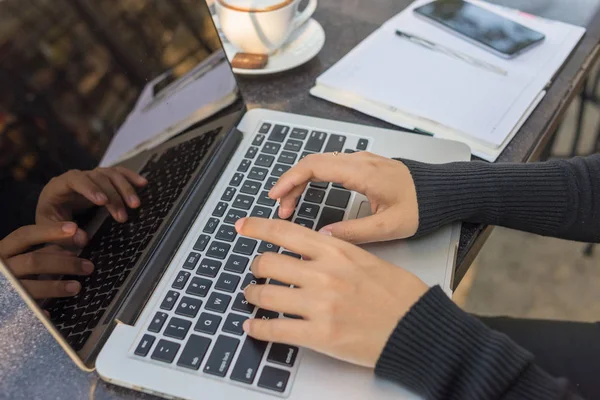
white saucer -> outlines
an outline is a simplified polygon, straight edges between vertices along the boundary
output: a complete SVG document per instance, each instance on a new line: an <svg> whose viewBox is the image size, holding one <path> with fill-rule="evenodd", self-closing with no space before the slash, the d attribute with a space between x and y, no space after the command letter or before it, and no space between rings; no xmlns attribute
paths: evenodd
<svg viewBox="0 0 600 400"><path fill-rule="evenodd" d="M317 55L322 48L325 42L325 34L321 25L315 19L311 19L293 33L284 46L271 55L267 64L264 69L247 69L233 68L234 73L242 75L264 75L276 73L292 69L307 62ZM230 62L239 50L233 45L227 41L220 29L220 22L218 16L214 15L213 18L220 35L227 56Z"/></svg>

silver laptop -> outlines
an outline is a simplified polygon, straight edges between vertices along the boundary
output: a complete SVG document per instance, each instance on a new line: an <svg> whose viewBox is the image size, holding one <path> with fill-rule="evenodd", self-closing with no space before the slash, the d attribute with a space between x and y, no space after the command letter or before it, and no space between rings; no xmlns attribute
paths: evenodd
<svg viewBox="0 0 600 400"><path fill-rule="evenodd" d="M243 290L248 284L284 284L258 280L248 270L255 256L267 252L286 252L275 245L236 235L233 225L237 219L247 216L277 218L277 205L266 193L283 173L310 153L369 151L387 157L402 157L436 164L469 159L471 151L463 144L418 135L262 109L248 110L240 95L237 100L167 142L120 163L146 176L150 184L139 192L143 205L123 224L116 223L102 209L87 217L86 228L94 236L81 255L97 265L93 275L80 278L83 290L77 296L36 304L4 265L0 268L81 370L95 370L106 382L168 398L199 399L309 399L324 398L365 399L369 398L394 399L415 397L402 387L376 378L372 371L286 344L260 342L245 336L241 325L246 318L295 318L255 307L244 299ZM413 272L430 285L440 284L450 295L460 227L448 226L425 238L365 245L366 250ZM365 197L334 183L312 183L302 196L291 221L315 230L332 222L367 216L370 208ZM204 60L222 51L216 30L205 2L193 2L197 19L205 24L194 33L205 35L213 47ZM227 80L235 79L226 59ZM215 79L209 71L197 79ZM172 101L177 92L166 97Z"/></svg>

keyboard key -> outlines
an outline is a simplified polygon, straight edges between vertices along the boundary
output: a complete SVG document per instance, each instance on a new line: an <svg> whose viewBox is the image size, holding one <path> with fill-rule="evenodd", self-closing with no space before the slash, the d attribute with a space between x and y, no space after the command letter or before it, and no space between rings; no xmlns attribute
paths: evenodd
<svg viewBox="0 0 600 400"><path fill-rule="evenodd" d="M280 247L269 242L263 241L261 241L261 243L258 249L258 253L273 252L277 253L278 252Z"/></svg>
<svg viewBox="0 0 600 400"><path fill-rule="evenodd" d="M200 236L194 245L194 250L196 250L201 252L205 250L211 238L207 235L200 235Z"/></svg>
<svg viewBox="0 0 600 400"><path fill-rule="evenodd" d="M346 137L341 135L331 134L323 152L325 153L336 152L341 152L344 146L346 139Z"/></svg>
<svg viewBox="0 0 600 400"><path fill-rule="evenodd" d="M243 345L235 365L232 371L231 378L233 380L249 384L252 384L256 376L259 366L268 344L268 342L261 341L250 337L247 337Z"/></svg>
<svg viewBox="0 0 600 400"><path fill-rule="evenodd" d="M232 310L245 313L250 314L254 311L255 307L255 306L249 303L245 298L244 294L239 292L236 296L236 297L232 306Z"/></svg>
<svg viewBox="0 0 600 400"><path fill-rule="evenodd" d="M232 200L234 195L235 195L236 189L232 187L228 187L223 194L223 195L221 198L221 200L226 201L230 201Z"/></svg>
<svg viewBox="0 0 600 400"><path fill-rule="evenodd" d="M242 326L243 322L249 317L231 313L227 317L222 329L225 332L241 336L244 332Z"/></svg>
<svg viewBox="0 0 600 400"><path fill-rule="evenodd" d="M96 327L103 315L103 313L96 313L90 321L87 328L89 329L93 329Z"/></svg>
<svg viewBox="0 0 600 400"><path fill-rule="evenodd" d="M240 194L235 198L233 205L233 207L234 207L245 210L249 210L254 200L254 198L246 195Z"/></svg>
<svg viewBox="0 0 600 400"><path fill-rule="evenodd" d="M232 293L235 292L240 281L240 277L232 274L222 273L219 278L215 286L215 289Z"/></svg>
<svg viewBox="0 0 600 400"><path fill-rule="evenodd" d="M311 187L323 189L327 189L329 185L329 183L327 182L311 182L310 185Z"/></svg>
<svg viewBox="0 0 600 400"><path fill-rule="evenodd" d="M157 312L151 322L148 328L149 331L152 332L159 333L162 328L167 318L167 314L162 312Z"/></svg>
<svg viewBox="0 0 600 400"><path fill-rule="evenodd" d="M268 139L269 140L277 142L283 142L290 129L288 126L280 125L275 125Z"/></svg>
<svg viewBox="0 0 600 400"><path fill-rule="evenodd" d="M226 375L234 356L240 341L237 339L222 335L218 337L204 368L204 372L213 375L223 377Z"/></svg>
<svg viewBox="0 0 600 400"><path fill-rule="evenodd" d="M248 177L255 180L262 181L267 177L268 171L267 169L257 167L253 167L250 171Z"/></svg>
<svg viewBox="0 0 600 400"><path fill-rule="evenodd" d="M291 134L290 133L290 138L303 140L306 139L308 132L308 130L306 129L297 128L293 128Z"/></svg>
<svg viewBox="0 0 600 400"><path fill-rule="evenodd" d="M161 339L156 346L152 354L151 358L157 360L168 363L172 363L180 347L180 344L165 340Z"/></svg>
<svg viewBox="0 0 600 400"><path fill-rule="evenodd" d="M316 152L320 152L327 136L326 132L313 131L310 135L305 147L306 151Z"/></svg>
<svg viewBox="0 0 600 400"><path fill-rule="evenodd" d="M263 123L260 128L259 131L259 133L265 134L268 133L271 127L271 124L269 123Z"/></svg>
<svg viewBox="0 0 600 400"><path fill-rule="evenodd" d="M180 271L177 276L172 286L174 289L178 289L180 290L184 288L191 274L189 272L185 271Z"/></svg>
<svg viewBox="0 0 600 400"><path fill-rule="evenodd" d="M258 319L266 320L277 319L280 315L276 312L263 309L259 309L256 314L255 318Z"/></svg>
<svg viewBox="0 0 600 400"><path fill-rule="evenodd" d="M195 325L194 330L212 335L216 333L222 319L221 317L210 313L203 312L200 315L199 319Z"/></svg>
<svg viewBox="0 0 600 400"><path fill-rule="evenodd" d="M202 362L211 343L211 339L196 335L190 335L190 336L178 360L177 365L183 367L195 370L198 370Z"/></svg>
<svg viewBox="0 0 600 400"><path fill-rule="evenodd" d="M299 152L301 150L303 143L300 141L291 139L286 142L286 143L283 150L295 152Z"/></svg>
<svg viewBox="0 0 600 400"><path fill-rule="evenodd" d="M346 190L331 189L329 193L325 203L326 205L333 206L341 208L345 208L348 204L350 197L350 192Z"/></svg>
<svg viewBox="0 0 600 400"><path fill-rule="evenodd" d="M244 177L244 175L240 173L235 173L230 182L229 185L232 186L236 187L239 186L242 181Z"/></svg>
<svg viewBox="0 0 600 400"><path fill-rule="evenodd" d="M368 142L369 143L367 139L359 139L357 146L357 150L366 150L368 146Z"/></svg>
<svg viewBox="0 0 600 400"><path fill-rule="evenodd" d="M264 189L268 191L269 190L277 183L278 179L277 177L269 177L266 182L264 188Z"/></svg>
<svg viewBox="0 0 600 400"><path fill-rule="evenodd" d="M288 381L290 376L290 372L269 366L265 366L261 374L260 378L258 382L258 386L261 387L280 392L284 392Z"/></svg>
<svg viewBox="0 0 600 400"><path fill-rule="evenodd" d="M297 156L296 154L289 152L283 151L279 157L277 161L279 163L287 164L291 165L295 163Z"/></svg>
<svg viewBox="0 0 600 400"><path fill-rule="evenodd" d="M248 258L233 254L229 256L224 268L227 271L238 273L242 273L244 272L249 261Z"/></svg>
<svg viewBox="0 0 600 400"><path fill-rule="evenodd" d="M255 284L264 284L267 280L263 278L256 278L253 274L249 273L248 273L244 279L241 286L241 290L244 290L248 285Z"/></svg>
<svg viewBox="0 0 600 400"><path fill-rule="evenodd" d="M252 255L253 252L257 244L256 240L243 237L239 237L235 246L233 250L236 253L246 255Z"/></svg>
<svg viewBox="0 0 600 400"><path fill-rule="evenodd" d="M212 292L205 306L206 310L214 311L220 313L224 313L226 310L231 300L231 297L225 294L220 293L216 292Z"/></svg>
<svg viewBox="0 0 600 400"><path fill-rule="evenodd" d="M273 206L276 202L276 200L274 200L268 197L268 191L262 191L258 199L257 200L257 204L269 206Z"/></svg>
<svg viewBox="0 0 600 400"><path fill-rule="evenodd" d="M246 172L249 168L252 162L248 159L244 159L240 164L237 170L239 172Z"/></svg>
<svg viewBox="0 0 600 400"><path fill-rule="evenodd" d="M251 146L247 151L245 155L245 158L252 159L255 157L258 152L258 147Z"/></svg>
<svg viewBox="0 0 600 400"><path fill-rule="evenodd" d="M212 281L197 277L193 277L186 291L187 294L195 295L200 297L204 297L207 295L210 288L212 284Z"/></svg>
<svg viewBox="0 0 600 400"><path fill-rule="evenodd" d="M297 347L285 344L279 343L273 343L269 352L267 359L272 362L291 367L293 366L299 350Z"/></svg>
<svg viewBox="0 0 600 400"><path fill-rule="evenodd" d="M262 152L268 154L273 154L273 155L278 153L281 147L282 146L278 143L268 142L267 140L264 145L262 149Z"/></svg>
<svg viewBox="0 0 600 400"><path fill-rule="evenodd" d="M163 335L170 337L178 339L184 339L191 325L190 321L174 317L172 317L168 323Z"/></svg>
<svg viewBox="0 0 600 400"><path fill-rule="evenodd" d="M298 210L298 215L301 216L315 219L317 216L320 209L321 208L317 205L308 203L302 203L299 209Z"/></svg>
<svg viewBox="0 0 600 400"><path fill-rule="evenodd" d="M282 253L281 254L292 257L299 259L303 258L301 256L301 255L287 251L282 251Z"/></svg>
<svg viewBox="0 0 600 400"><path fill-rule="evenodd" d="M227 203L223 202L219 202L215 208L212 215L216 217L221 217L224 215L227 208Z"/></svg>
<svg viewBox="0 0 600 400"><path fill-rule="evenodd" d="M230 209L227 213L224 220L226 223L233 224L239 219L247 216L247 212L241 210L235 209Z"/></svg>
<svg viewBox="0 0 600 400"><path fill-rule="evenodd" d="M136 348L134 354L139 356L144 357L147 355L155 340L155 337L147 334L145 334L140 341L140 342Z"/></svg>
<svg viewBox="0 0 600 400"><path fill-rule="evenodd" d="M225 259L231 247L229 244L216 241L213 241L210 245L208 250L207 252L207 256L220 259Z"/></svg>
<svg viewBox="0 0 600 400"><path fill-rule="evenodd" d="M260 146L263 142L265 138L265 136L263 135L256 135L252 143L252 145L256 146ZM267 133L265 132L259 132L262 133ZM268 129L267 130L268 132Z"/></svg>
<svg viewBox="0 0 600 400"><path fill-rule="evenodd" d="M271 209L269 208L259 206L255 206L252 211L250 215L252 217L266 218L268 219L270 217L271 213Z"/></svg>
<svg viewBox="0 0 600 400"><path fill-rule="evenodd" d="M312 229L314 225L314 222L306 219L301 218L297 218L294 220L294 224L295 223L308 228L311 229Z"/></svg>
<svg viewBox="0 0 600 400"><path fill-rule="evenodd" d="M222 264L220 261L204 258L200 263L200 265L197 270L196 274L213 278L216 276Z"/></svg>
<svg viewBox="0 0 600 400"><path fill-rule="evenodd" d="M336 209L328 207L324 207L316 227L315 230L319 230L323 227L334 223L342 221L344 216L344 210Z"/></svg>
<svg viewBox="0 0 600 400"><path fill-rule="evenodd" d="M243 184L241 190L240 188L240 192L253 195L257 194L259 192L261 185L259 182L248 180L246 180Z"/></svg>
<svg viewBox="0 0 600 400"><path fill-rule="evenodd" d="M344 153L348 154L352 154L356 152L355 150L350 149L346 149L345 148Z"/></svg>
<svg viewBox="0 0 600 400"><path fill-rule="evenodd" d="M229 242L233 242L235 238L237 235L237 233L234 227L230 225L222 225L219 229L216 236L216 239L223 240Z"/></svg>
<svg viewBox="0 0 600 400"><path fill-rule="evenodd" d="M216 218L210 218L207 222L203 230L204 233L206 233L210 234L214 233L219 223L219 220Z"/></svg>
<svg viewBox="0 0 600 400"><path fill-rule="evenodd" d="M196 266L200 258L200 254L195 252L190 252L183 266L183 268L188 269L194 269Z"/></svg>
<svg viewBox="0 0 600 400"><path fill-rule="evenodd" d="M278 164L276 164L273 169L272 171L272 175L278 177L279 177L289 170L291 167L290 165Z"/></svg>
<svg viewBox="0 0 600 400"><path fill-rule="evenodd" d="M326 192L325 191L312 188L309 188L304 196L304 200L308 202L319 204L321 204L324 198Z"/></svg>
<svg viewBox="0 0 600 400"><path fill-rule="evenodd" d="M307 156L315 153L304 151L301 155L299 161L303 159Z"/></svg>
<svg viewBox="0 0 600 400"><path fill-rule="evenodd" d="M271 166L275 159L275 157L271 155L265 154L260 154L256 161L255 160L255 165L257 165L263 167L267 167L267 168Z"/></svg>
<svg viewBox="0 0 600 400"><path fill-rule="evenodd" d="M178 306L175 311L176 314L192 318L195 318L202 304L201 300L185 296L181 300Z"/></svg>
<svg viewBox="0 0 600 400"><path fill-rule="evenodd" d="M172 310L180 294L178 292L170 290L167 294L162 303L161 304L160 308L166 310Z"/></svg>

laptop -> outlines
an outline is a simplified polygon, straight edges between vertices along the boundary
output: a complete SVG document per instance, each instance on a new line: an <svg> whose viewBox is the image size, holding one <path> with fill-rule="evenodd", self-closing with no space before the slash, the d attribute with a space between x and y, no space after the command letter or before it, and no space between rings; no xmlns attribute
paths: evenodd
<svg viewBox="0 0 600 400"><path fill-rule="evenodd" d="M84 371L96 371L105 382L168 398L197 399L303 399L326 398L362 399L369 398L394 399L416 397L401 387L377 378L372 371L286 344L261 342L245 336L241 323L248 318L294 318L254 307L243 297L243 289L249 284L283 284L256 279L249 271L253 258L266 252L286 252L274 244L239 236L234 229L235 220L246 216L277 219L277 204L266 195L279 177L305 156L313 153L369 151L387 157L402 157L436 164L470 159L470 149L463 144L395 131L263 109L248 110L238 90L237 99L169 140L119 163L145 176L150 183L139 191L142 207L129 212L129 221L117 224L104 210L96 210L81 221L93 238L80 254L97 266L91 276L77 277L83 288L77 296L36 303L2 262L0 269L74 362ZM364 245L366 250L416 274L429 285L440 284L449 295L461 226L451 224L424 238ZM157 36L186 31L189 40L202 43L191 69L209 59L215 69L214 54L224 52L207 5L202 1L172 2L189 8L186 14L168 4L149 3L128 13L140 12L166 31ZM366 216L370 209L367 199L334 182L314 182L308 186L289 221L317 230L328 223ZM103 9L104 1L62 12L90 33L94 23L120 15L110 7L128 7L119 3ZM105 46L104 55L115 56L128 36L102 33L96 45ZM81 40L82 30L73 30L72 42ZM235 79L228 63L224 58L229 80ZM208 71L196 79L215 79ZM179 93L170 92L167 97L171 102ZM120 65L126 61L117 59L110 65ZM128 104L133 108L135 95Z"/></svg>

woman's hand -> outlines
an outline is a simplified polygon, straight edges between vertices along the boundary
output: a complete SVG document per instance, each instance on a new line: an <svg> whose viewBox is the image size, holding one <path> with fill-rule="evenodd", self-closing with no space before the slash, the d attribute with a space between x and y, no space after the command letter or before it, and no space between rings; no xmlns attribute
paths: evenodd
<svg viewBox="0 0 600 400"><path fill-rule="evenodd" d="M127 219L126 206L133 208L139 207L140 201L134 187L144 187L148 181L143 177L123 167L113 167L111 168L99 168L89 171L72 170L53 179L45 186L40 195L36 211L36 223L42 225L59 222L72 221L75 215L95 206L105 206L116 221L124 223ZM79 229L73 238L73 244L82 247L86 245L88 239L87 235L83 230Z"/></svg>
<svg viewBox="0 0 600 400"><path fill-rule="evenodd" d="M90 275L94 269L94 265L89 261L78 258L72 253L57 246L51 246L35 251L29 251L30 247L46 243L62 241L71 239L77 233L77 225L71 222L42 225L35 225L22 227L13 232L0 241L0 255L16 277L20 279L22 284L32 297L36 299L75 296L81 289L80 283L74 280L44 280L32 279L39 275Z"/></svg>
<svg viewBox="0 0 600 400"><path fill-rule="evenodd" d="M370 202L373 215L363 218L339 222L322 228L321 232L352 243L362 243L398 239L412 236L418 231L419 219L416 189L410 171L403 163L366 152L349 154L339 154L335 156L331 153L309 155L280 177L278 181L270 191L269 196L280 201L279 217L286 219L293 213L297 198L301 196L307 184L312 181L334 182L339 183L348 189L364 194Z"/></svg>
<svg viewBox="0 0 600 400"><path fill-rule="evenodd" d="M246 320L243 329L251 336L260 340L278 342L307 347L330 356L367 367L374 367L391 333L399 321L429 288L414 275L346 242L326 236L286 221L255 218L237 220L236 229L242 235L271 242L303 256L305 261L281 254L267 253L255 259L251 268L254 275L259 278L270 278L296 286L292 288L271 284L249 285L244 291L247 301L261 308L301 316L302 320L298 319Z"/></svg>

